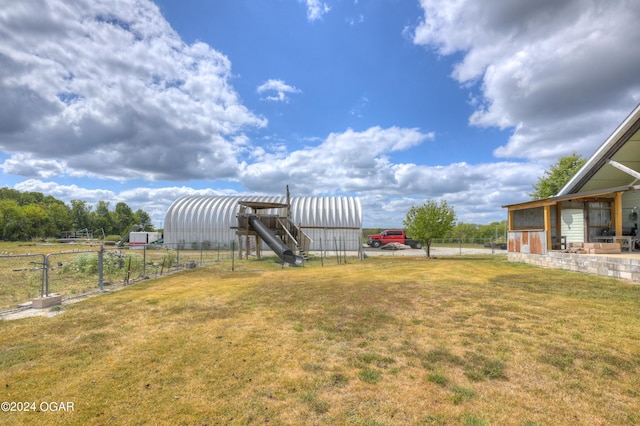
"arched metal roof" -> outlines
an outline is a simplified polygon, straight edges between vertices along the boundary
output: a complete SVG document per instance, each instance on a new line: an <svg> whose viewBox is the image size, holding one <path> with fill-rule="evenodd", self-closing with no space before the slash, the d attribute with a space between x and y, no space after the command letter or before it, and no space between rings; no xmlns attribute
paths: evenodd
<svg viewBox="0 0 640 426"><path fill-rule="evenodd" d="M235 231L231 228L237 225L236 215L239 210L239 201L247 201L277 203L286 203L286 197L280 196L187 196L178 199L170 206L165 216L164 229L165 244L190 243L208 241L229 242L235 237ZM362 211L359 198L350 197L291 197L291 219L293 223L302 228L308 233L307 229L333 229L332 239L336 232L355 240L354 234L360 232L362 224ZM284 215L284 211L278 212L275 208L266 213Z"/></svg>

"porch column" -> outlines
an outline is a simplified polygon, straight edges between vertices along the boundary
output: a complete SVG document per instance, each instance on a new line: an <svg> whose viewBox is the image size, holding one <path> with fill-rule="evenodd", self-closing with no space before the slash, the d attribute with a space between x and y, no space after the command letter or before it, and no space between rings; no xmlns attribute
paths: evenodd
<svg viewBox="0 0 640 426"><path fill-rule="evenodd" d="M622 218L622 192L616 192L615 195L613 206L612 216L614 219L615 228L615 232L616 236L622 236L623 231L622 230L623 221Z"/></svg>
<svg viewBox="0 0 640 426"><path fill-rule="evenodd" d="M561 203L557 203L556 206L556 235L558 239L558 243L560 248L562 248L562 245L561 240L562 242L561 230L562 216Z"/></svg>
<svg viewBox="0 0 640 426"><path fill-rule="evenodd" d="M544 205L544 228L546 236L547 244L547 250L552 250L553 247L551 223L551 205Z"/></svg>

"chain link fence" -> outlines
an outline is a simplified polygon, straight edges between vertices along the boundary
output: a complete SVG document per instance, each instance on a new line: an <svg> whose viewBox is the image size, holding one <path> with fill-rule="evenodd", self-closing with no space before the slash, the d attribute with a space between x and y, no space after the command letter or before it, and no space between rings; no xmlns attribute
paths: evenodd
<svg viewBox="0 0 640 426"><path fill-rule="evenodd" d="M106 291L120 288L141 280L209 264L231 260L234 253L234 243L195 248L171 247L156 245L146 245L133 248L121 248L105 246L82 246L69 250L52 251L44 254L0 254L0 311L27 306L32 299L60 293L66 299L100 291Z"/></svg>
<svg viewBox="0 0 640 426"><path fill-rule="evenodd" d="M495 254L506 254L507 244L503 239L487 238L449 238L445 239L433 239L432 248L451 249L457 249L460 254L473 254L474 251L482 253L486 253L490 250Z"/></svg>
<svg viewBox="0 0 640 426"><path fill-rule="evenodd" d="M45 261L46 254L2 254L0 258L0 310L16 308L19 304L40 296L42 291L45 278L45 274L43 266Z"/></svg>
<svg viewBox="0 0 640 426"><path fill-rule="evenodd" d="M57 246L47 253L11 254L0 254L0 311L10 310L22 305L26 305L33 299L57 293L68 299L96 292L115 290L142 280L156 277L182 270L217 264L224 270L230 272L255 268L251 261L257 259L256 243L247 245L244 241L234 241L224 243L212 242L167 245L163 244L151 244L127 248L120 248L113 246L80 245L70 250L65 245ZM356 239L329 238L325 240L320 238L309 252L304 254L304 265L330 266L356 262L370 255L402 255L425 256L425 249L395 248L371 248ZM506 244L490 239L442 239L432 241L431 256L487 254L506 254ZM275 254L263 246L259 252L265 260L281 263Z"/></svg>
<svg viewBox="0 0 640 426"><path fill-rule="evenodd" d="M244 241L233 241L224 243L210 242L183 244L151 244L122 248L113 246L81 245L58 245L42 254L0 254L0 312L28 306L31 300L59 293L65 299L82 296L101 291L112 291L142 280L148 279L183 270L217 264L222 270L230 272L256 268L252 261L258 259L255 244L246 246ZM362 250L346 250L357 242L335 238L318 245L318 249L305 253L303 267L309 262L315 262L321 266L354 262L361 258ZM261 255L266 261L281 262L271 250L262 246ZM32 250L39 250L37 245Z"/></svg>
<svg viewBox="0 0 640 426"><path fill-rule="evenodd" d="M506 254L507 250L507 244L502 240L498 240L491 238L449 238L445 239L433 239L430 249L430 256L472 255L489 254L495 255ZM365 244L365 254L374 256L381 255L397 255L420 256L426 255L426 244L420 249L412 249L408 246L390 244L379 248L371 248Z"/></svg>

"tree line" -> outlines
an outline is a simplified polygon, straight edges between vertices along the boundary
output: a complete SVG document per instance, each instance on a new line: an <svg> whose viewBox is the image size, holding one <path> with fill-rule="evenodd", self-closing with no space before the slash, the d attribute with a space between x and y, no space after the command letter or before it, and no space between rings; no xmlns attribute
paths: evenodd
<svg viewBox="0 0 640 426"><path fill-rule="evenodd" d="M112 235L122 235L134 224L141 224L146 231L154 231L150 215L140 208L134 212L125 202L116 203L114 210L110 210L110 203L105 201L99 201L94 210L86 201L78 200L72 200L68 205L52 196L47 196L38 192L24 192L4 187L0 191L0 240L11 241L21 241L34 239L55 238L60 238L63 232L85 230L100 238Z"/></svg>

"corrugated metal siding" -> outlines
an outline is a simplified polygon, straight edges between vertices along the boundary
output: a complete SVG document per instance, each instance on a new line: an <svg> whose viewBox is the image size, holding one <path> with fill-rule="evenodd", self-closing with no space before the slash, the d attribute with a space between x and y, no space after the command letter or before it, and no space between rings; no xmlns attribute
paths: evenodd
<svg viewBox="0 0 640 426"><path fill-rule="evenodd" d="M213 244L230 244L236 238L235 231L231 227L237 225L236 215L239 210L238 201L251 201L281 203L286 203L286 197L272 196L187 196L176 200L169 208L165 217L164 230L164 239L167 246L182 244L186 248L205 242ZM352 250L360 249L361 242L362 211L359 199L352 197L291 197L291 221L300 228L313 240L311 250L327 249L333 250L337 245L339 249ZM270 209L266 213L284 215L284 209Z"/></svg>
<svg viewBox="0 0 640 426"><path fill-rule="evenodd" d="M508 251L514 253L539 254L546 254L546 235L545 231L509 231L508 236Z"/></svg>
<svg viewBox="0 0 640 426"><path fill-rule="evenodd" d="M529 246L531 254L546 254L546 234L543 232L531 232L530 237Z"/></svg>

